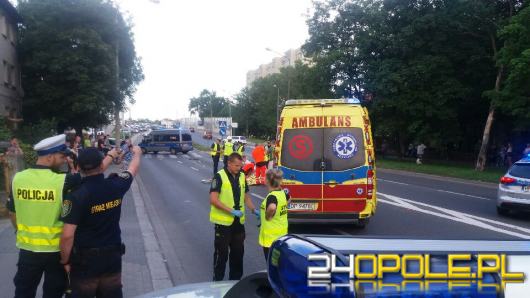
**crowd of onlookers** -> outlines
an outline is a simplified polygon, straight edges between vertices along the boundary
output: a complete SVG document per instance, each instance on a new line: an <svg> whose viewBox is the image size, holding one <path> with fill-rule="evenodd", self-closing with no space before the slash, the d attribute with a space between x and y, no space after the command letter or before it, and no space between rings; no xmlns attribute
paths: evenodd
<svg viewBox="0 0 530 298"><path fill-rule="evenodd" d="M65 131L66 137L66 144L70 150L71 154L68 159L68 165L69 169L77 169L77 157L81 149L92 147L96 148L105 156L110 150L116 146L116 145L110 137L110 135L100 132L95 135L83 132L82 136L76 134L75 130ZM132 158L132 153L131 149L133 145L130 138L127 135L124 140L122 140L119 147L120 151L120 155L114 160L114 164L121 164L125 170Z"/></svg>

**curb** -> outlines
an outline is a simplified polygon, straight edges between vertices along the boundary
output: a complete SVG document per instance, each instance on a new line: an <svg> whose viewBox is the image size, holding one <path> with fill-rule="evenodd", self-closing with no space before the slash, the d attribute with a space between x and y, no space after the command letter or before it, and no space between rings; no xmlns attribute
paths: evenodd
<svg viewBox="0 0 530 298"><path fill-rule="evenodd" d="M169 288L173 286L169 272L166 265L166 261L161 250L155 233L145 208L144 200L140 193L138 182L135 179L131 187L133 197L136 211L143 239L146 257L154 291Z"/></svg>
<svg viewBox="0 0 530 298"><path fill-rule="evenodd" d="M420 177L427 178L435 180L443 181L447 181L464 184L483 187L494 189L497 189L498 185L495 183L480 181L469 180L465 179L452 177L442 176L431 174L421 173L409 171L401 170L389 169L378 167L377 170L383 173L397 174L405 176L414 177Z"/></svg>

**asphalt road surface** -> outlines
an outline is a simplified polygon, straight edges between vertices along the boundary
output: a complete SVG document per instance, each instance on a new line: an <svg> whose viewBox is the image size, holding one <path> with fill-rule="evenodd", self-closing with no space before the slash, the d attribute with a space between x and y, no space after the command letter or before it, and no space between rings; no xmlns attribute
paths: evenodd
<svg viewBox="0 0 530 298"><path fill-rule="evenodd" d="M435 239L490 239L494 240L521 239L530 239L530 220L527 214L516 215L509 217L501 217L497 215L495 206L496 186L491 184L469 183L456 180L389 171L379 170L377 174L377 188L378 208L376 214L364 229L357 228L352 225L290 225L290 233L346 235ZM170 155L166 153L144 155L138 181L146 203L146 208L163 251L172 280L175 285L193 282L212 281L214 227L209 221L209 184L202 181L212 177L212 162L208 153L196 150L187 154ZM257 243L258 234L257 221L253 215L247 214L244 268L244 273L248 274L265 269L265 263L261 249ZM265 186L252 186L250 192L255 205L259 205L266 193ZM209 145L212 141L206 141L194 134L194 141Z"/></svg>

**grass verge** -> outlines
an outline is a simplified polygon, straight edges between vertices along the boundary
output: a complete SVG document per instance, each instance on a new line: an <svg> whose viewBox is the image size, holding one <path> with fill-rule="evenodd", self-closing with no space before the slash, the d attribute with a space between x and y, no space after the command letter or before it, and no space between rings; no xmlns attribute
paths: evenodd
<svg viewBox="0 0 530 298"><path fill-rule="evenodd" d="M458 178L470 180L497 183L501 177L505 174L506 170L497 168L491 169L487 169L483 172L475 171L474 168L468 166L444 164L432 163L429 162L419 165L412 161L402 160L378 159L376 163L378 167L385 169L390 169L406 171L429 174L441 176Z"/></svg>
<svg viewBox="0 0 530 298"><path fill-rule="evenodd" d="M210 150L210 148L197 143L193 143L194 150L195 149L196 149L200 151L209 152Z"/></svg>

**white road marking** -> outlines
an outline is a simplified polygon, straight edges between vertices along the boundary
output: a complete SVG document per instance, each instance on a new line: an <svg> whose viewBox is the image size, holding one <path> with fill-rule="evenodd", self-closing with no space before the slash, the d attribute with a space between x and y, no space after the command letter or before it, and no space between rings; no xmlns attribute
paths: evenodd
<svg viewBox="0 0 530 298"><path fill-rule="evenodd" d="M173 155L168 156L173 159L177 159L177 156Z"/></svg>
<svg viewBox="0 0 530 298"><path fill-rule="evenodd" d="M525 228L514 225L469 214L433 205L415 201L395 196L382 193L377 193L387 198L388 199L383 199L379 198L378 201L395 206L426 214L435 216L462 223L478 227L492 231L524 239L530 239L530 230ZM529 234L524 234L508 230L494 226L492 224L518 230ZM427 210L425 207L433 209L438 211ZM492 223L488 225L486 222Z"/></svg>
<svg viewBox="0 0 530 298"><path fill-rule="evenodd" d="M251 195L259 199L263 200L266 198L262 196L254 193L251 193Z"/></svg>
<svg viewBox="0 0 530 298"><path fill-rule="evenodd" d="M390 183L408 186L413 186L423 188L440 192L452 194L473 198L484 200L493 200L488 198L484 197L467 194L456 192L440 189L436 189L419 185L414 185L406 183L383 179L378 178L377 180Z"/></svg>
<svg viewBox="0 0 530 298"><path fill-rule="evenodd" d="M484 200L493 200L485 197L484 197L472 195L461 193L444 190L438 189L435 191L441 192L453 194L462 196L474 198Z"/></svg>
<svg viewBox="0 0 530 298"><path fill-rule="evenodd" d="M196 171L199 171L199 169L193 167L189 167L192 169Z"/></svg>
<svg viewBox="0 0 530 298"><path fill-rule="evenodd" d="M389 180L379 178L375 178L378 180L376 181L380 181L392 183L402 185L411 185L409 184L400 182Z"/></svg>
<svg viewBox="0 0 530 298"><path fill-rule="evenodd" d="M179 160L177 160L178 163L183 164L183 162Z"/></svg>

